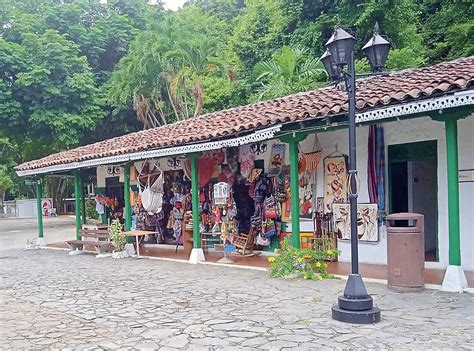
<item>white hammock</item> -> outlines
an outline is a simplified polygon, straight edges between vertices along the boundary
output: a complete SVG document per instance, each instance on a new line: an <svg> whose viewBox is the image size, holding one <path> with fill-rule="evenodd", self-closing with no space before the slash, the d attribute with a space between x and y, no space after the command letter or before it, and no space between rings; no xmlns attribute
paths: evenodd
<svg viewBox="0 0 474 351"><path fill-rule="evenodd" d="M157 213L161 211L163 201L164 185L163 172L158 168L160 174L158 178L150 185L150 175L147 176L147 184L142 188L139 179L145 163L143 163L140 168L137 180L138 187L142 202L142 205L145 210L151 213Z"/></svg>

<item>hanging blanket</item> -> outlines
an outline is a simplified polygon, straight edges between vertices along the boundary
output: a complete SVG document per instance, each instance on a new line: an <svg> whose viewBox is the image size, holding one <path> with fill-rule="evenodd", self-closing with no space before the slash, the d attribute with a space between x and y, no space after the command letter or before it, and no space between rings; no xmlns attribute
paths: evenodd
<svg viewBox="0 0 474 351"><path fill-rule="evenodd" d="M215 160L210 157L200 157L198 160L198 186L201 187L205 186L209 182L212 177L214 170ZM184 162L184 171L186 176L191 180L191 164L189 159Z"/></svg>
<svg viewBox="0 0 474 351"><path fill-rule="evenodd" d="M271 153L269 169L268 173L268 177L273 177L278 176L281 172L284 161L285 151L285 144L273 144Z"/></svg>

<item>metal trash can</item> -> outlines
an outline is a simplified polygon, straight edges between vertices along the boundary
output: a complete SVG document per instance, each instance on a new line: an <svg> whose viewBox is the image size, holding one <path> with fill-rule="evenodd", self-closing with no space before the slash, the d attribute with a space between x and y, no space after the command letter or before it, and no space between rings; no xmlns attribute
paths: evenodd
<svg viewBox="0 0 474 351"><path fill-rule="evenodd" d="M423 290L424 285L424 263L425 259L424 254L424 217L422 214L410 213L398 213L386 216L387 236L388 283L388 288L403 292Z"/></svg>

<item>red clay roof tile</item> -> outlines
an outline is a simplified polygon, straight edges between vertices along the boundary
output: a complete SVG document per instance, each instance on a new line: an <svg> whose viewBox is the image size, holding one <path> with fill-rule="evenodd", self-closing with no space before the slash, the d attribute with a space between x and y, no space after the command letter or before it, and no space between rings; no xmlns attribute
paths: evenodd
<svg viewBox="0 0 474 351"><path fill-rule="evenodd" d="M148 130L141 131L80 147L21 164L14 169L18 171L35 169L49 166L69 163L128 153L186 144L193 142L204 142L242 132L250 132L274 124L290 122L312 118L320 118L347 113L347 94L343 91L330 86L312 91L300 93L280 98L201 115L195 118ZM415 99L424 98L470 88L474 85L474 56L423 68L411 69L357 80L357 109L361 111L391 104L398 104Z"/></svg>

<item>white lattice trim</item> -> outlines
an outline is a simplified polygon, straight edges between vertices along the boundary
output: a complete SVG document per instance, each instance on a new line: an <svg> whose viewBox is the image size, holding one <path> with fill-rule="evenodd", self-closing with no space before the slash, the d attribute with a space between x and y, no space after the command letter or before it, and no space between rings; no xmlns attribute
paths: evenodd
<svg viewBox="0 0 474 351"><path fill-rule="evenodd" d="M281 125L277 125L245 136L218 141L180 146L162 149L152 150L107 157L65 164L49 166L30 170L17 171L18 176L26 176L77 169L91 167L101 165L123 163L129 161L161 157L165 156L178 155L195 152L218 149L224 147L232 147L270 139L274 137L277 132L281 130Z"/></svg>
<svg viewBox="0 0 474 351"><path fill-rule="evenodd" d="M375 121L387 118L414 114L431 111L442 110L448 108L470 105L474 105L474 90L470 90L460 93L456 93L452 95L429 99L416 101L399 105L391 106L356 114L356 123Z"/></svg>

